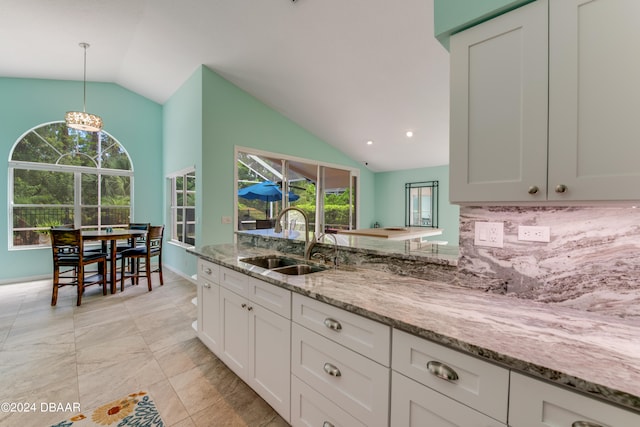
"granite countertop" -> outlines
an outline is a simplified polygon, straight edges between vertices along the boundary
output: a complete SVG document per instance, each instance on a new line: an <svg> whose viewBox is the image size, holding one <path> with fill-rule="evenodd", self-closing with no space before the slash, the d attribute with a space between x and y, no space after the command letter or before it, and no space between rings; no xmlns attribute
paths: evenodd
<svg viewBox="0 0 640 427"><path fill-rule="evenodd" d="M615 318L573 309L462 288L449 284L345 265L338 268L302 276L287 276L244 263L239 260L245 257L273 254L274 250L231 244L199 247L188 251L202 258L296 292L493 362L509 368L551 381L628 408L640 413L640 324L636 319Z"/></svg>

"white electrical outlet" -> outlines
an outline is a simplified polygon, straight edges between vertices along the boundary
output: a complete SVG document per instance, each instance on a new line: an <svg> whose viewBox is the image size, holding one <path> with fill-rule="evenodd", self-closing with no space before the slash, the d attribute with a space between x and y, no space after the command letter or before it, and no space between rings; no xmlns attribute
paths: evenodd
<svg viewBox="0 0 640 427"><path fill-rule="evenodd" d="M550 226L518 226L518 240L523 241L548 242L550 242Z"/></svg>
<svg viewBox="0 0 640 427"><path fill-rule="evenodd" d="M475 235L474 244L477 246L483 246L503 248L504 228L504 224L501 222L475 222Z"/></svg>

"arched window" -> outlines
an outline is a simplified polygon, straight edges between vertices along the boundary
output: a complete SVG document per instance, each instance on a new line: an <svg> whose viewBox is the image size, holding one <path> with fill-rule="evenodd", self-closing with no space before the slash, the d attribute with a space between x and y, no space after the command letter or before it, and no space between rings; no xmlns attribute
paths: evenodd
<svg viewBox="0 0 640 427"><path fill-rule="evenodd" d="M97 229L126 225L130 221L133 184L133 169L131 161L123 146L114 138L104 131L93 133L68 128L64 122L53 122L41 125L25 133L14 145L9 160L9 214L12 237L10 248L38 247L46 244L47 231L51 226L70 224L77 228Z"/></svg>

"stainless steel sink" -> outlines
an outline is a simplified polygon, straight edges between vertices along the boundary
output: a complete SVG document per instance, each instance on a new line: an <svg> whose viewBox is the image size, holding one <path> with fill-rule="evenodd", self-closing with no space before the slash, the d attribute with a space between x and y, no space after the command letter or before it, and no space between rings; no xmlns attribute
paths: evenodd
<svg viewBox="0 0 640 427"><path fill-rule="evenodd" d="M258 257L241 258L240 261L263 268L268 269L272 269L299 264L302 262L297 259L280 256L256 256Z"/></svg>
<svg viewBox="0 0 640 427"><path fill-rule="evenodd" d="M322 271L326 269L325 267L308 265L309 264L297 264L273 269L271 270L287 275L303 275L316 272Z"/></svg>
<svg viewBox="0 0 640 427"><path fill-rule="evenodd" d="M269 255L265 256L262 256L243 258L239 261L287 275L302 275L322 271L326 269L326 267L320 265L310 264L298 259L274 255Z"/></svg>

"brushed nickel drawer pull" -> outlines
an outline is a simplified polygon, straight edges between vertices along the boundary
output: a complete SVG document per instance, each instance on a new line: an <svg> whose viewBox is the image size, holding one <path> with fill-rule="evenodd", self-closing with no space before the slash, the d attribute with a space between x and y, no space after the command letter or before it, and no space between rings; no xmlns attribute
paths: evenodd
<svg viewBox="0 0 640 427"><path fill-rule="evenodd" d="M252 311L253 309L253 307L252 306L248 306L247 310L248 308L248 311Z"/></svg>
<svg viewBox="0 0 640 427"><path fill-rule="evenodd" d="M427 363L427 368L429 372L433 375L446 380L451 381L455 381L459 379L458 375L455 370L454 370L445 364L435 361L431 361Z"/></svg>
<svg viewBox="0 0 640 427"><path fill-rule="evenodd" d="M211 288L211 284L207 282L206 281L203 285L204 288Z"/></svg>
<svg viewBox="0 0 640 427"><path fill-rule="evenodd" d="M530 186L528 190L528 193L532 195L537 194L539 190L540 189L536 186Z"/></svg>
<svg viewBox="0 0 640 427"><path fill-rule="evenodd" d="M324 324L326 327L335 331L340 331L342 328L340 322L334 319L330 318L326 318L324 321Z"/></svg>
<svg viewBox="0 0 640 427"><path fill-rule="evenodd" d="M247 304L246 303L242 303L241 306L242 308L246 308L247 306Z"/></svg>
<svg viewBox="0 0 640 427"><path fill-rule="evenodd" d="M566 185L560 184L555 187L555 192L558 193L565 193L568 189Z"/></svg>
<svg viewBox="0 0 640 427"><path fill-rule="evenodd" d="M576 421L572 423L572 427L603 427L602 425L586 421Z"/></svg>
<svg viewBox="0 0 640 427"><path fill-rule="evenodd" d="M340 371L336 366L332 364L327 362L328 363L325 363L323 368L326 373L334 377L338 377L342 376Z"/></svg>
<svg viewBox="0 0 640 427"><path fill-rule="evenodd" d="M210 268L205 268L204 270L205 274L210 275L211 275L212 271Z"/></svg>
<svg viewBox="0 0 640 427"><path fill-rule="evenodd" d="M334 424L333 424L328 421L324 421L322 427L335 427Z"/></svg>

